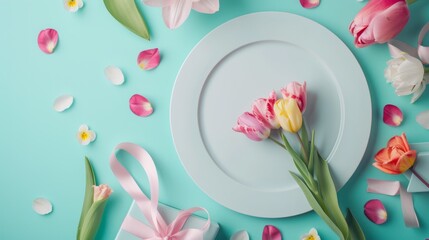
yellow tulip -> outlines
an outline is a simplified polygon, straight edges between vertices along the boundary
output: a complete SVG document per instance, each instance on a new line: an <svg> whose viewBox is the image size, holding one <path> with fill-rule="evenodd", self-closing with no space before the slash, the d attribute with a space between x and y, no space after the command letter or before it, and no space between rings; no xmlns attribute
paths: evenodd
<svg viewBox="0 0 429 240"><path fill-rule="evenodd" d="M274 106L274 111L277 119L283 129L289 132L295 133L299 131L301 129L302 125L302 114L297 103L295 99L287 98L285 99L281 99L277 100Z"/></svg>

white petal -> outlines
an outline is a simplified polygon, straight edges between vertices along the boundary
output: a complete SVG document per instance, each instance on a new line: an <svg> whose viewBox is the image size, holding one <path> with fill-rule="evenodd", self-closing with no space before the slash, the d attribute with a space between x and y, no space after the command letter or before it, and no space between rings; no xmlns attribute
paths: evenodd
<svg viewBox="0 0 429 240"><path fill-rule="evenodd" d="M90 141L93 142L96 138L96 133L95 132L90 130L91 131L88 131L90 135Z"/></svg>
<svg viewBox="0 0 429 240"><path fill-rule="evenodd" d="M109 66L105 68L104 72L106 77L112 84L117 85L122 85L124 82L124 77L123 73L120 68L119 68L115 66Z"/></svg>
<svg viewBox="0 0 429 240"><path fill-rule="evenodd" d="M69 95L64 95L59 97L55 100L55 101L53 106L54 110L58 112L62 112L66 110L72 106L74 100L73 96Z"/></svg>
<svg viewBox="0 0 429 240"><path fill-rule="evenodd" d="M411 103L413 103L420 98L424 91L425 91L426 87L426 83L423 82L416 90L413 95L412 100L411 98Z"/></svg>
<svg viewBox="0 0 429 240"><path fill-rule="evenodd" d="M231 236L230 240L249 240L249 236L247 232L248 231L242 230L237 232Z"/></svg>
<svg viewBox="0 0 429 240"><path fill-rule="evenodd" d="M45 215L51 213L52 211L52 206L51 202L47 199L43 198L37 198L33 200L33 210L37 213L41 215Z"/></svg>
<svg viewBox="0 0 429 240"><path fill-rule="evenodd" d="M423 128L428 129L429 129L429 111L424 111L417 115L416 120Z"/></svg>
<svg viewBox="0 0 429 240"><path fill-rule="evenodd" d="M86 124L82 124L79 128L79 132L88 131L88 126Z"/></svg>

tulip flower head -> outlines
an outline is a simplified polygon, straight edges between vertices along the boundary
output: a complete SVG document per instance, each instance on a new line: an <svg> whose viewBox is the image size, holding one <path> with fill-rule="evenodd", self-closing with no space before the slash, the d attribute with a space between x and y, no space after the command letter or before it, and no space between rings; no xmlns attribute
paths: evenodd
<svg viewBox="0 0 429 240"><path fill-rule="evenodd" d="M265 123L261 122L255 114L247 112L245 112L239 117L237 121L237 125L233 128L234 131L243 133L249 138L252 140L256 141L260 141L265 139L269 137L271 130L269 126Z"/></svg>
<svg viewBox="0 0 429 240"><path fill-rule="evenodd" d="M281 127L275 115L274 109L274 105L277 99L277 97L275 91L272 91L269 96L268 98L261 98L255 101L252 106L252 111L254 115L258 118L258 120L269 126L273 129L277 129Z"/></svg>
<svg viewBox="0 0 429 240"><path fill-rule="evenodd" d="M101 201L102 200L109 198L109 197L113 191L112 190L109 186L105 184L100 184L102 185L96 186L94 184L93 189L94 187L94 193L93 202Z"/></svg>
<svg viewBox="0 0 429 240"><path fill-rule="evenodd" d="M302 84L301 84L297 82L290 82L286 87L281 89L281 93L282 93L284 99L290 98L295 99L301 112L304 112L306 108L307 101L306 82Z"/></svg>
<svg viewBox="0 0 429 240"><path fill-rule="evenodd" d="M409 20L410 15L406 0L370 0L367 4L356 16L350 25L349 30L355 39L355 47L364 47L376 43L385 43L399 34Z"/></svg>
<svg viewBox="0 0 429 240"><path fill-rule="evenodd" d="M276 117L280 124L283 129L289 132L294 133L298 132L301 129L302 125L302 114L296 100L291 98L286 98L288 99L280 99L276 101L274 108L275 113Z"/></svg>
<svg viewBox="0 0 429 240"><path fill-rule="evenodd" d="M401 53L400 55L396 56L388 62L388 66L385 70L385 77L392 85L395 89L396 94L399 96L403 96L413 94L411 101L413 103L422 95L426 87L426 81L424 78L425 71L422 62L418 59L406 53Z"/></svg>
<svg viewBox="0 0 429 240"><path fill-rule="evenodd" d="M395 136L390 139L387 144L386 148L381 149L375 156L375 163L373 163L373 166L386 173L391 174L400 174L406 171L415 164L416 156L416 151L411 149L408 142L405 134L404 133L400 136Z"/></svg>

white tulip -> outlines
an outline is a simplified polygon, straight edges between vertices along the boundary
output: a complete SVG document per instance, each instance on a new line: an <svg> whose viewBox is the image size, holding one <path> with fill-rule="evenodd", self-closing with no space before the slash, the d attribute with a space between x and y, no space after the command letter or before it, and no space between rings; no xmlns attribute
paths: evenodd
<svg viewBox="0 0 429 240"><path fill-rule="evenodd" d="M388 66L385 70L385 77L392 85L395 89L395 93L399 96L403 96L413 94L411 101L413 103L421 96L425 89L427 81L424 77L425 72L424 67L421 61L417 58L413 57L406 53L403 53L387 62Z"/></svg>

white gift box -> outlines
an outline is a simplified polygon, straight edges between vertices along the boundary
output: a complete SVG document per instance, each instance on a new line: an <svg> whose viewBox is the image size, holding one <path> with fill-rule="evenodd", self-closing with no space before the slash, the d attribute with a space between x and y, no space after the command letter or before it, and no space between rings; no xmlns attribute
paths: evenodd
<svg viewBox="0 0 429 240"><path fill-rule="evenodd" d="M163 204L158 204L158 210L161 215L165 220L168 223L172 222L176 217L180 210L171 207ZM207 220L197 216L192 215L188 220L182 229L191 228L202 228ZM129 210L127 214L131 216L145 224L148 224L147 220L142 213L135 202L133 201ZM210 228L205 232L203 240L214 240L216 237L219 230L219 225L211 220ZM118 240L140 240L139 238L129 233L124 230L120 229L115 239Z"/></svg>

